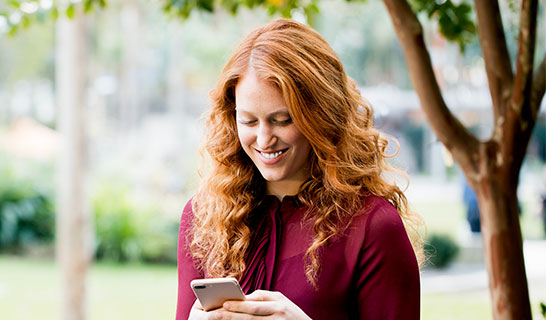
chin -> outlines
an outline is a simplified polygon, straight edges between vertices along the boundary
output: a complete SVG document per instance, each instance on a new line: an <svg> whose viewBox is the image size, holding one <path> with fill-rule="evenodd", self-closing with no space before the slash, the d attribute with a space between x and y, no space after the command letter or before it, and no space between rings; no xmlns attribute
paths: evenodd
<svg viewBox="0 0 546 320"><path fill-rule="evenodd" d="M261 174L263 178L267 181L271 182L275 182L283 180L283 176L276 173L264 172L260 171Z"/></svg>

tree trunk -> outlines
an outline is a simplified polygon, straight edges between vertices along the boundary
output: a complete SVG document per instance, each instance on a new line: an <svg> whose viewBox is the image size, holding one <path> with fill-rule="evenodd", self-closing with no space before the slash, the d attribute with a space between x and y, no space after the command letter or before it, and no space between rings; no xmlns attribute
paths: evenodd
<svg viewBox="0 0 546 320"><path fill-rule="evenodd" d="M490 293L492 299L494 319L531 319L531 315L526 274L524 264L521 235L518 214L517 201L514 196L499 199L494 195L500 193L498 185L495 180L483 179L477 193L481 218L483 246L488 274Z"/></svg>
<svg viewBox="0 0 546 320"><path fill-rule="evenodd" d="M120 81L120 120L122 133L126 135L129 131L134 130L138 123L142 107L142 89L140 86L140 53L142 49L140 46L140 40L143 32L139 30L140 22L140 14L138 4L133 0L124 0L121 10L120 16L120 20L122 39L122 55Z"/></svg>
<svg viewBox="0 0 546 320"><path fill-rule="evenodd" d="M468 180L476 192L479 204L480 211L482 239L486 265L488 273L489 285L492 302L494 319L531 319L531 313L526 275L524 263L517 194L517 183L513 183L506 177L505 170L498 165L497 148L491 141L482 145L482 153L480 158L481 178Z"/></svg>
<svg viewBox="0 0 546 320"><path fill-rule="evenodd" d="M90 237L89 219L86 210L85 187L85 152L83 111L85 66L84 55L84 41L86 37L82 13L77 13L75 18L71 20L63 16L58 17L57 27L56 86L57 90L58 120L57 126L62 136L62 146L58 169L57 229L56 234L57 258L60 269L62 302L61 312L63 320L85 320L85 280L90 258L88 241Z"/></svg>

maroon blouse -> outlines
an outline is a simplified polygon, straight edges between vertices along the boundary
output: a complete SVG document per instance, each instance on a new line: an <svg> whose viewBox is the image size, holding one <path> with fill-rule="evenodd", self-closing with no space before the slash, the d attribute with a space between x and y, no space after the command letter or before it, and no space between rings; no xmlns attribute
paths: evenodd
<svg viewBox="0 0 546 320"><path fill-rule="evenodd" d="M318 275L318 290L308 283L304 270L305 264L304 255L311 242L313 234L312 224L302 222L306 209L293 197L285 197L282 202L273 196L267 196L255 212L263 216L254 235L246 259L247 269L239 281L246 295L257 289L261 289L281 292L313 319L363 319L374 320L405 319L410 320L419 319L420 307L420 288L419 271L415 255L398 212L386 199L375 196L367 196L362 203L362 214L356 215L343 235L336 236L320 253L321 268ZM183 210L180 228L178 248L178 300L176 320L187 319L195 298L190 286L190 280L204 277L195 267L187 249L186 235L193 217L190 201Z"/></svg>

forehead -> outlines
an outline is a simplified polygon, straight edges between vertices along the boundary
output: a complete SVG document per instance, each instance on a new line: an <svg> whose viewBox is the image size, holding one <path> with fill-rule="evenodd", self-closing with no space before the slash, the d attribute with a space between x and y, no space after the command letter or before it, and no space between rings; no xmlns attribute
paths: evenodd
<svg viewBox="0 0 546 320"><path fill-rule="evenodd" d="M262 113L277 113L281 112L288 113L288 108L281 91L272 81L268 80L261 76L253 69L249 69L239 80L235 88L235 102L237 112Z"/></svg>

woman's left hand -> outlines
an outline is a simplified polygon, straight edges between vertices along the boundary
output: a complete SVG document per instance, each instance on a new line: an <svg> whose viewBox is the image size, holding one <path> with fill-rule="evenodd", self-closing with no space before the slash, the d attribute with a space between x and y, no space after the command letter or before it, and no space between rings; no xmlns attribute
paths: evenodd
<svg viewBox="0 0 546 320"><path fill-rule="evenodd" d="M311 319L299 307L279 292L266 291L262 290L258 290L246 296L246 301L228 301L223 304L223 309L217 312L216 319L260 319L264 318L273 319Z"/></svg>

